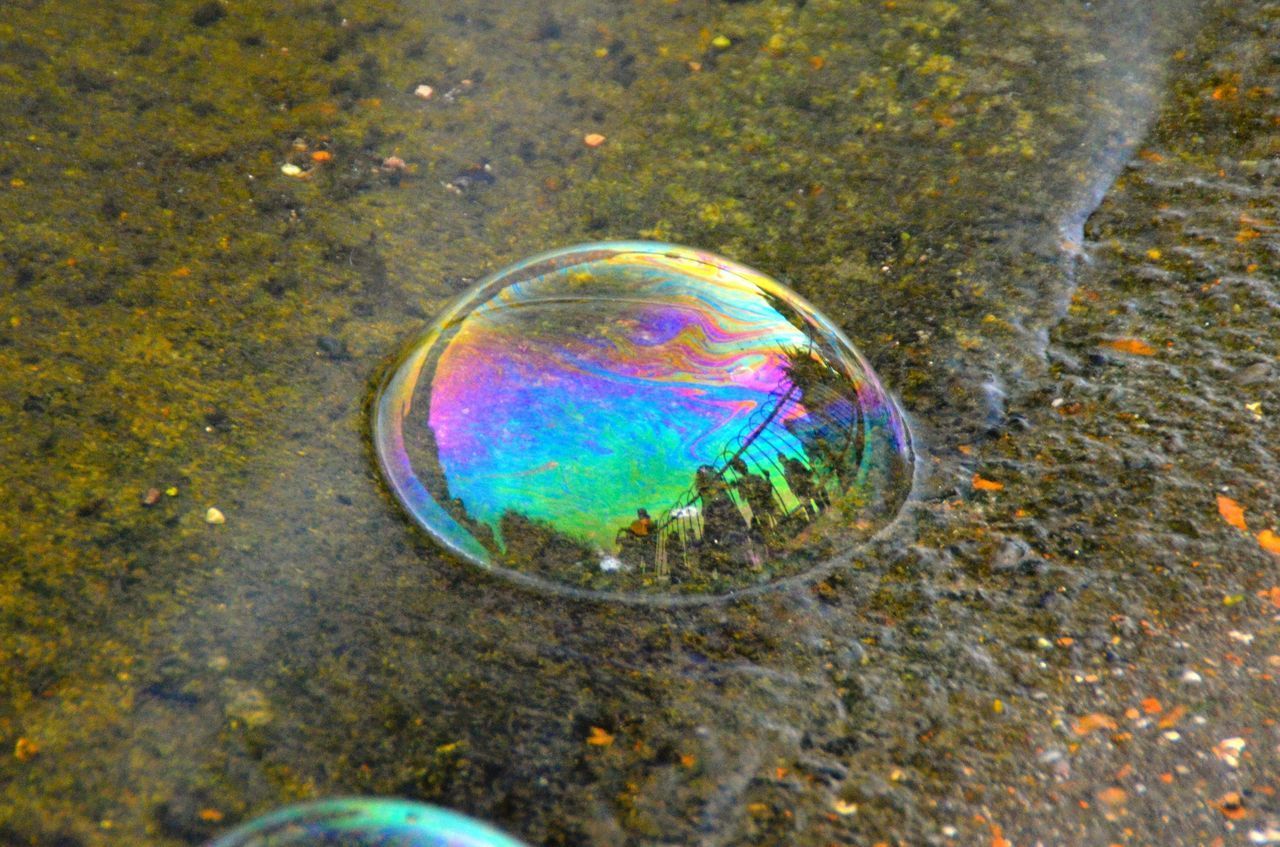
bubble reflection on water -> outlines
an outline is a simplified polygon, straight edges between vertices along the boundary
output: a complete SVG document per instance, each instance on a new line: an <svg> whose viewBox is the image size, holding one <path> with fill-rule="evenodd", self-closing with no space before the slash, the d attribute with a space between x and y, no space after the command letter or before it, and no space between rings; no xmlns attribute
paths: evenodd
<svg viewBox="0 0 1280 847"><path fill-rule="evenodd" d="M524 847L521 843L486 825L460 814L436 807L403 800L375 798L339 798L288 806L263 816L211 842L208 847L377 847Z"/></svg>
<svg viewBox="0 0 1280 847"><path fill-rule="evenodd" d="M485 278L450 306L403 356L375 402L374 437L384 475L409 514L441 543L474 563L546 586L627 595L699 595L727 593L799 574L869 538L894 518L910 490L914 456L902 414L868 365L836 327L787 287L756 271L702 251L645 241L584 245L536 256Z"/></svg>

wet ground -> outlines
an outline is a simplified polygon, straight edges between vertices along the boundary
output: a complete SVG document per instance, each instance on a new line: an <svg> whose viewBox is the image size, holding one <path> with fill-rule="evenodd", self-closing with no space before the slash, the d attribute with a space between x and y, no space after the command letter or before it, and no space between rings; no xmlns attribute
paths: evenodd
<svg viewBox="0 0 1280 847"><path fill-rule="evenodd" d="M5 454L0 505L0 843L20 845L192 844L289 800L355 792L430 800L492 821L534 844L1218 844L1279 842L1280 502L1276 494L1280 286L1276 278L1277 7L1271 3L625 2L602 4L201 3L85 5L24 0L0 19L0 440ZM910 415L926 469L894 534L872 550L833 564L801 588L683 610L575 600L515 587L442 554L402 516L373 470L366 413L373 389L403 344L474 278L543 248L636 236L699 245L786 279L853 337Z"/></svg>

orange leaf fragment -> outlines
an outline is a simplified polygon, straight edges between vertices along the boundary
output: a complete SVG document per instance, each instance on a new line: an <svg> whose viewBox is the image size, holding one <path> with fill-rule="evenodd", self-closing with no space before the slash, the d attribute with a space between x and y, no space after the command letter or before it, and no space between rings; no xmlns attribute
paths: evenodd
<svg viewBox="0 0 1280 847"><path fill-rule="evenodd" d="M1245 817L1247 813L1240 794L1236 792L1227 792L1217 800L1216 805L1223 815L1231 820L1238 820Z"/></svg>
<svg viewBox="0 0 1280 847"><path fill-rule="evenodd" d="M1149 697L1142 700L1141 704L1143 711L1147 714L1157 714L1163 711L1163 706L1157 698Z"/></svg>
<svg viewBox="0 0 1280 847"><path fill-rule="evenodd" d="M1084 736L1097 729L1113 730L1118 728L1117 722L1108 715L1101 713L1091 713L1080 718L1075 722L1074 731L1077 735Z"/></svg>
<svg viewBox="0 0 1280 847"><path fill-rule="evenodd" d="M598 147L604 143L606 139L604 135L597 133L589 133L583 137L584 143L589 147Z"/></svg>
<svg viewBox="0 0 1280 847"><path fill-rule="evenodd" d="M590 734L587 740L587 744L595 746L607 746L612 744L615 736L602 728L594 726L590 728Z"/></svg>
<svg viewBox="0 0 1280 847"><path fill-rule="evenodd" d="M1096 793L1097 799L1106 806L1119 806L1124 804L1127 800L1127 793L1123 788L1112 786L1103 789Z"/></svg>
<svg viewBox="0 0 1280 847"><path fill-rule="evenodd" d="M199 811L198 816L202 821L213 823L217 823L223 820L225 814L219 810L212 808L204 808Z"/></svg>
<svg viewBox="0 0 1280 847"><path fill-rule="evenodd" d="M996 481L986 479L975 473L972 479L972 484L975 489L986 491L999 491L1004 488L1004 484Z"/></svg>
<svg viewBox="0 0 1280 847"><path fill-rule="evenodd" d="M1237 502L1230 498L1222 495L1217 495L1217 502L1219 513L1228 524L1242 530L1247 530L1243 509Z"/></svg>
<svg viewBox="0 0 1280 847"><path fill-rule="evenodd" d="M1155 349L1142 340L1136 339L1115 339L1103 342L1103 345L1119 351L1136 355L1151 356L1155 355Z"/></svg>
<svg viewBox="0 0 1280 847"><path fill-rule="evenodd" d="M25 737L21 737L16 740L14 751L14 755L17 760L24 763L32 760L39 752L40 748L38 744Z"/></svg>
<svg viewBox="0 0 1280 847"><path fill-rule="evenodd" d="M992 832L991 847L1012 847L1012 843L1003 836L1002 828L992 822L991 827Z"/></svg>
<svg viewBox="0 0 1280 847"><path fill-rule="evenodd" d="M1258 542L1263 549L1275 555L1280 555L1280 536L1268 529L1261 532L1256 536ZM1274 595L1273 602L1275 602Z"/></svg>
<svg viewBox="0 0 1280 847"><path fill-rule="evenodd" d="M1179 705L1174 707L1158 721L1157 726L1161 729L1169 729L1174 727L1186 713L1186 706Z"/></svg>

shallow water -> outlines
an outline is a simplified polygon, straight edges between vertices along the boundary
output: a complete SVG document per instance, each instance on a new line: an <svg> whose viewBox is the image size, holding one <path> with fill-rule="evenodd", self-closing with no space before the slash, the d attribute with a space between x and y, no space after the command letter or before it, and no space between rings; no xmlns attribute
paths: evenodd
<svg viewBox="0 0 1280 847"><path fill-rule="evenodd" d="M65 3L18 3L0 27L3 308L4 579L0 673L0 840L18 844L192 844L293 799L360 793L418 798L487 818L532 844L1147 843L1239 842L1276 824L1276 562L1257 535L1277 525L1275 430L1274 10L1265 4L756 2L741 3L451 4L122 4L109 11ZM577 601L492 580L443 553L402 517L373 468L366 405L400 347L477 277L547 247L638 236L701 246L785 279L844 329L903 403L925 458L915 500L889 539L799 588L681 611ZM1218 494L1242 505L1247 533L1218 516Z"/></svg>

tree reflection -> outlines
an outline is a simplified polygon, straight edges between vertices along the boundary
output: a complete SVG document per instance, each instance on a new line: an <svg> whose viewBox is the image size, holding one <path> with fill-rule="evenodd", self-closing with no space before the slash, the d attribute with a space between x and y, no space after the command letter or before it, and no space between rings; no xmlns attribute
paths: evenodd
<svg viewBox="0 0 1280 847"><path fill-rule="evenodd" d="M637 507L634 520L616 529L611 550L600 550L558 529L553 521L537 520L509 508L493 528L468 514L461 499L450 497L428 426L424 449L431 458L425 478L448 512L500 560L518 569L556 574L577 581L601 570L640 573L677 582L713 574L729 575L760 570L771 553L780 551L866 481L868 425L849 374L830 364L840 358L823 342L814 341L810 324L785 302L767 296L782 317L806 333L807 343L775 350L783 366L776 387L725 443L717 459L694 469L688 488L669 505L651 515L646 506Z"/></svg>

